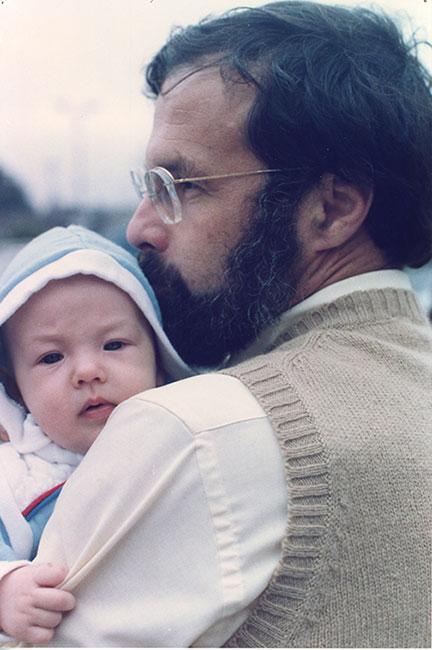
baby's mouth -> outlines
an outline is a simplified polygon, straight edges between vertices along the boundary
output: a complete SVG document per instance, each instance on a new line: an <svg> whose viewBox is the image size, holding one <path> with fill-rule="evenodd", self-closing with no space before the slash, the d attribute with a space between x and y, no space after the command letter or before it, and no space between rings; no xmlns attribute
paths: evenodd
<svg viewBox="0 0 432 650"><path fill-rule="evenodd" d="M108 417L114 409L116 405L112 403L102 399L91 399L86 402L80 412L79 415L87 419L107 419Z"/></svg>

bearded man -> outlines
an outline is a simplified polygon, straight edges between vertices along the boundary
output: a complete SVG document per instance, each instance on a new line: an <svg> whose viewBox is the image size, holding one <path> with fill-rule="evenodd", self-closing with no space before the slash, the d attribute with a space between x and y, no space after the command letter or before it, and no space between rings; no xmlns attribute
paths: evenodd
<svg viewBox="0 0 432 650"><path fill-rule="evenodd" d="M240 9L175 32L147 68L148 89L155 98L154 123L145 158L146 168L132 175L141 200L128 228L128 240L140 249L140 264L155 288L168 335L189 365L214 370L146 392L120 406L66 487L43 537L37 562L62 561L70 568L64 587L73 591L78 604L55 631L55 645L129 646L423 647L429 644L432 391L432 335L402 268L425 264L432 252L431 167L432 106L429 76L390 18L371 11L319 5L308 1L282 1L254 9Z"/></svg>

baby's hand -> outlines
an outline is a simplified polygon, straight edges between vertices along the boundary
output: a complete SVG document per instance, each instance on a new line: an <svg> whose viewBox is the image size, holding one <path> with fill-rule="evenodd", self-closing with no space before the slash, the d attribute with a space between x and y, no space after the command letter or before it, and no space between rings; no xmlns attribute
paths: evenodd
<svg viewBox="0 0 432 650"><path fill-rule="evenodd" d="M0 581L0 628L7 634L18 640L33 644L45 644L51 640L54 634L54 629L61 622L63 613L72 610L75 605L75 598L71 593L57 587L66 576L67 572L66 568L60 566L42 565L37 566L29 565L15 570L3 577Z"/></svg>
<svg viewBox="0 0 432 650"><path fill-rule="evenodd" d="M7 432L1 424L0 427L0 441L7 442L9 441L9 436Z"/></svg>

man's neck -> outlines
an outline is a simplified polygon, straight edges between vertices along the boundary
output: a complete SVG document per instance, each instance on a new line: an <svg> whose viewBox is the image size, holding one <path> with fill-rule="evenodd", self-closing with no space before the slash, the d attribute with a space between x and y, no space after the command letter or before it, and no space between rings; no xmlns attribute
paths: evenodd
<svg viewBox="0 0 432 650"><path fill-rule="evenodd" d="M363 233L358 233L356 237L349 241L339 248L318 252L310 259L304 262L298 272L299 279L296 292L290 304L290 308L324 288L347 278L370 272L391 268L388 264L383 252Z"/></svg>
<svg viewBox="0 0 432 650"><path fill-rule="evenodd" d="M294 321L300 316L311 310L320 308L327 303L333 302L350 294L361 291L384 290L389 289L407 291L413 290L408 276L404 271L383 269L376 272L366 272L328 285L294 306L279 316L272 325L263 330L254 342L230 358L229 365L235 364L268 351L280 335Z"/></svg>

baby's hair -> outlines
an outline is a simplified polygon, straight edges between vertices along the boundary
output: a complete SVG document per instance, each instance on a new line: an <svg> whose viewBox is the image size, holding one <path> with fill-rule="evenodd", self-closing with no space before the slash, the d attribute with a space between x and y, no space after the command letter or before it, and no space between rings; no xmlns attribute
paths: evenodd
<svg viewBox="0 0 432 650"><path fill-rule="evenodd" d="M4 379L10 372L9 368L10 364L6 352L6 348L4 344L4 333L2 327L0 327L0 379L4 384Z"/></svg>
<svg viewBox="0 0 432 650"><path fill-rule="evenodd" d="M22 404L22 398L15 379L11 361L7 352L7 348L4 343L4 331L2 327L0 327L0 381L5 388L7 395L18 403Z"/></svg>

